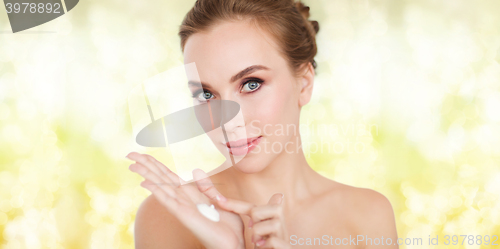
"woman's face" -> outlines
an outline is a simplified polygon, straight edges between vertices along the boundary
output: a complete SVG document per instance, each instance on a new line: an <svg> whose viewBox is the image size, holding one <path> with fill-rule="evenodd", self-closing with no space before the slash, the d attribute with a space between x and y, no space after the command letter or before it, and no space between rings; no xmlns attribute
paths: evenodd
<svg viewBox="0 0 500 249"><path fill-rule="evenodd" d="M209 31L196 33L189 37L184 48L184 64L195 63L196 67L203 89L198 86L191 86L190 90L195 94L195 102L203 103L207 100L230 100L239 103L243 116L242 122L230 122L225 125L227 137L230 142L244 139L260 138L253 142L258 142L245 156L238 155L238 148L234 147L232 153L234 157L241 160L234 166L239 170L246 173L255 173L262 170L281 154L299 152L297 143L300 107L309 101L311 91L302 88L312 76L296 78L288 65L287 61L279 52L277 44L268 33L247 21L239 21L229 22L225 21L214 25ZM222 133L208 135L223 154L228 154L227 145Z"/></svg>

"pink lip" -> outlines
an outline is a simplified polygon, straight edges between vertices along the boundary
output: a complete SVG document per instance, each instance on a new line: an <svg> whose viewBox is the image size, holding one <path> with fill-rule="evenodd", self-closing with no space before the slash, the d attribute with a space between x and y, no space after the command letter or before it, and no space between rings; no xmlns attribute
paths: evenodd
<svg viewBox="0 0 500 249"><path fill-rule="evenodd" d="M255 148L261 140L262 136L258 137L250 138L246 139L242 139L240 140L227 142L226 145L228 149L231 154L237 156L241 156L245 155Z"/></svg>

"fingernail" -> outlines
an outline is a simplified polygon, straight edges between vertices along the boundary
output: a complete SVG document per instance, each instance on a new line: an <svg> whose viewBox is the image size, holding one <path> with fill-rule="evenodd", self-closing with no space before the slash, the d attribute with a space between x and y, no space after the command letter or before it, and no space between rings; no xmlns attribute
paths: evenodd
<svg viewBox="0 0 500 249"><path fill-rule="evenodd" d="M266 240L261 240L256 243L257 246L261 246L264 245L265 241Z"/></svg>
<svg viewBox="0 0 500 249"><path fill-rule="evenodd" d="M216 198L218 201L225 202L227 201L227 197L226 199L225 197L221 195L217 195Z"/></svg>
<svg viewBox="0 0 500 249"><path fill-rule="evenodd" d="M252 218L251 220L250 218L248 225L249 228L252 228L253 224Z"/></svg>
<svg viewBox="0 0 500 249"><path fill-rule="evenodd" d="M149 190L149 185L145 182L147 181L142 181L140 184L140 186L144 188Z"/></svg>

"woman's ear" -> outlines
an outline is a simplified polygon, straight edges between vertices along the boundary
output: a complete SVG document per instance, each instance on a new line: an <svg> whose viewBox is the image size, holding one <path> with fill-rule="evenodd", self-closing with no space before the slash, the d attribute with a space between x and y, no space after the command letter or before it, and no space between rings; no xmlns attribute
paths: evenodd
<svg viewBox="0 0 500 249"><path fill-rule="evenodd" d="M301 107L305 105L310 101L312 94L313 87L315 74L314 68L310 62L306 65L305 71L299 79L301 83L301 88L299 98L299 107Z"/></svg>

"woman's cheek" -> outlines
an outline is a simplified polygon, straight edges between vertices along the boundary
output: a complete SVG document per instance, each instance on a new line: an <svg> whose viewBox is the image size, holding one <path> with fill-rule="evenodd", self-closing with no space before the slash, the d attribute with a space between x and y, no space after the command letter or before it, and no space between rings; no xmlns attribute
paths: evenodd
<svg viewBox="0 0 500 249"><path fill-rule="evenodd" d="M249 96L243 101L240 102L246 124L248 128L247 133L251 137L261 135L268 137L276 135L278 126L286 127L288 123L293 122L289 119L295 110L293 105L293 95L290 81L282 84L274 82L263 87L260 92L257 92Z"/></svg>
<svg viewBox="0 0 500 249"><path fill-rule="evenodd" d="M281 120L280 116L285 112L289 111L286 107L289 97L290 99L289 90L287 87L282 87L278 84L273 84L273 86L269 86L266 90L262 97L259 100L259 116L261 116L261 119L267 121L266 123L276 124L275 120Z"/></svg>

